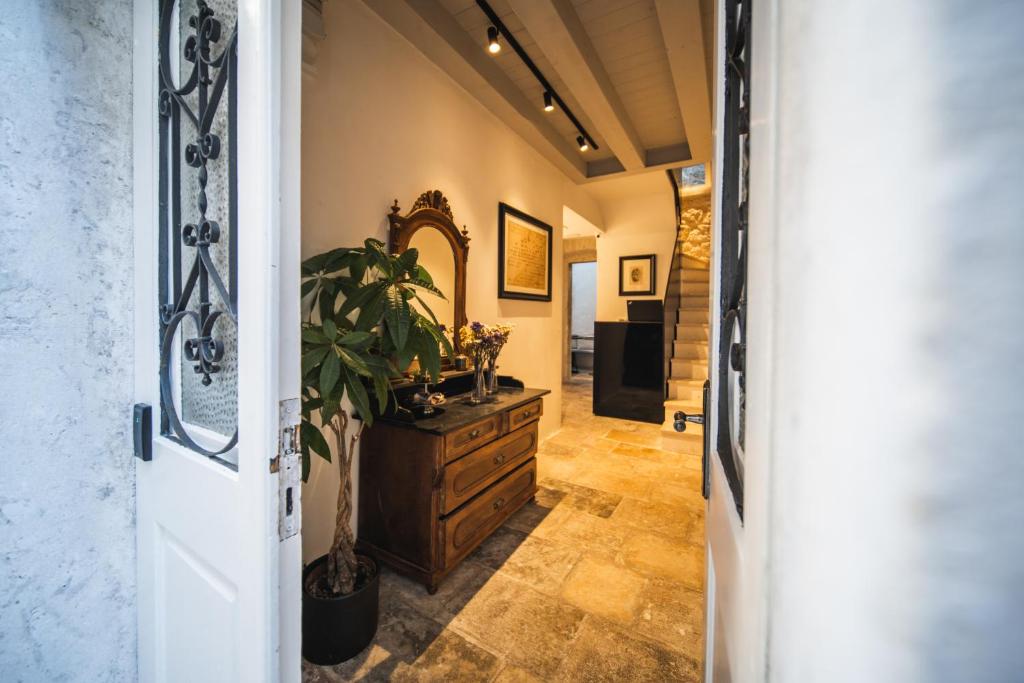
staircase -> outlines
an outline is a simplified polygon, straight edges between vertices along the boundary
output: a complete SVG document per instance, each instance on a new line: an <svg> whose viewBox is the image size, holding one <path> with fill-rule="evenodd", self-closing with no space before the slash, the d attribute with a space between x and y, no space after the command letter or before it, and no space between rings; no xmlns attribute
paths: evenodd
<svg viewBox="0 0 1024 683"><path fill-rule="evenodd" d="M701 456L703 439L703 426L689 423L684 433L676 432L673 427L673 416L676 411L701 414L702 410L702 389L708 374L708 358L709 272L707 263L680 255L669 283L679 288L679 304L676 313L675 334L669 366L668 395L664 404L665 416L661 431L663 449ZM671 313L666 318L666 324L671 324Z"/></svg>

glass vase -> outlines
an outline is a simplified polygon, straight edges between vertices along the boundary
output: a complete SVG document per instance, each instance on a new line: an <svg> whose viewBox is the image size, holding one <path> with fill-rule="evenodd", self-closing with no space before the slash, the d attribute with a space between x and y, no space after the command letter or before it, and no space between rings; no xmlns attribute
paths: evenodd
<svg viewBox="0 0 1024 683"><path fill-rule="evenodd" d="M493 395L498 393L498 379L496 362L496 358L491 358L488 360L487 371L487 382L486 393L489 395Z"/></svg>
<svg viewBox="0 0 1024 683"><path fill-rule="evenodd" d="M472 388L467 402L472 405L476 405L483 402L486 397L486 384L484 367L482 363L476 363L474 366L474 372Z"/></svg>

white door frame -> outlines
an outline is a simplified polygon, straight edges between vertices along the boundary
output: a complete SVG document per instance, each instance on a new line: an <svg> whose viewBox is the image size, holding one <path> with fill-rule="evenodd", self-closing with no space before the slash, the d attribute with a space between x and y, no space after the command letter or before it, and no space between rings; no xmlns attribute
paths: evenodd
<svg viewBox="0 0 1024 683"><path fill-rule="evenodd" d="M233 472L159 435L157 234L158 216L157 36L158 10L152 0L134 0L133 84L135 309L135 401L153 406L153 461L136 463L138 554L138 649L140 681L164 680L175 672L195 670L197 678L228 672L239 681L299 680L301 538L296 536L281 544L278 534L278 476L270 473L270 461L277 453L279 399L299 397L298 294L298 99L282 112L282 87L295 97L300 73L301 3L279 3L272 0L238 0L239 41L238 102L245 115L238 116L238 223L243 226L238 243L238 367L238 472ZM206 576L214 591L221 590L231 609L231 628L217 634L167 633L162 609L190 610L160 597L162 574L160 559L171 541L183 549L177 564L195 563L196 574ZM196 662L178 662L170 669L163 651L168 644L186 646L206 639L236 653L235 658L211 648L196 654ZM221 513L204 538L192 538L202 521L188 518L188 505ZM182 525L170 530L158 514L162 505L172 506ZM242 558L250 566L227 577L220 575L220 568Z"/></svg>

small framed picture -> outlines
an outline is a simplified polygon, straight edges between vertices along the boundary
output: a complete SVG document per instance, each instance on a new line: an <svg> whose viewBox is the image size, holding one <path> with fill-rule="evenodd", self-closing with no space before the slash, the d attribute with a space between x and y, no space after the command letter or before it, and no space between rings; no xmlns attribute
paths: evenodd
<svg viewBox="0 0 1024 683"><path fill-rule="evenodd" d="M621 256L619 260L619 296L642 295L655 295L656 269L656 254L649 255Z"/></svg>
<svg viewBox="0 0 1024 683"><path fill-rule="evenodd" d="M518 299L550 302L552 298L552 226L503 203L499 203L498 248L498 297L506 299Z"/></svg>

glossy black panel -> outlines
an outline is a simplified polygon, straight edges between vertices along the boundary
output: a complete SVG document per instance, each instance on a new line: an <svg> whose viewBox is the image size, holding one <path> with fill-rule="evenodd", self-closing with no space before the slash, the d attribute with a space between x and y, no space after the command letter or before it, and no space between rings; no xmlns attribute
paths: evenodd
<svg viewBox="0 0 1024 683"><path fill-rule="evenodd" d="M663 325L659 323L617 322L596 322L595 327L595 356L593 410L595 414L660 424L664 416Z"/></svg>

